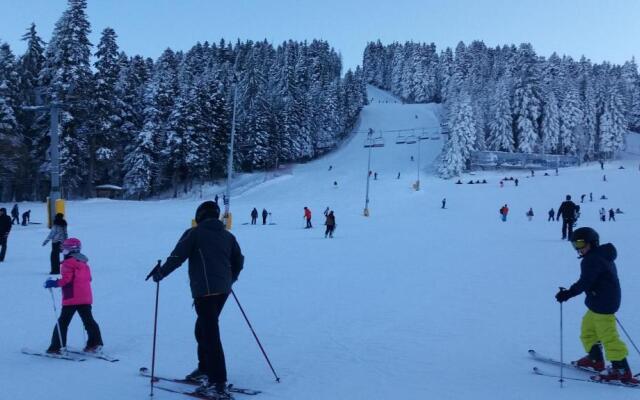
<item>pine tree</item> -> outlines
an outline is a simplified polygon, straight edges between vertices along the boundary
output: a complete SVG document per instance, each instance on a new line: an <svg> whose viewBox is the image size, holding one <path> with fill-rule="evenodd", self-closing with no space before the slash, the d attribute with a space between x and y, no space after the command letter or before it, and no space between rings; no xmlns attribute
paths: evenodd
<svg viewBox="0 0 640 400"><path fill-rule="evenodd" d="M68 0L68 7L56 24L51 41L48 45L45 54L46 61L41 71L40 80L47 89L45 94L48 101L62 102L65 111L61 113L60 140L60 162L61 184L66 190L66 194L71 196L81 194L81 189L87 176L87 163L88 145L86 137L90 130L88 114L91 94L90 92L92 76L90 68L91 44L88 38L90 27L86 14L86 0Z"/></svg>
<svg viewBox="0 0 640 400"><path fill-rule="evenodd" d="M0 195L3 201L8 201L12 199L14 193L15 175L18 169L20 157L22 150L22 137L16 117L16 113L18 98L18 79L16 68L15 58L8 44L2 43L0 46L0 147L3 151L0 151Z"/></svg>
<svg viewBox="0 0 640 400"><path fill-rule="evenodd" d="M488 147L490 150L512 152L514 151L514 141L512 128L513 122L511 111L511 106L509 101L508 84L506 79L500 82L497 86L493 101L494 105L493 114L493 118L489 124L489 134Z"/></svg>
<svg viewBox="0 0 640 400"><path fill-rule="evenodd" d="M554 91L549 88L545 94L545 99L542 112L541 132L542 140L542 153L552 153L558 150L559 139L560 135L560 120L558 104Z"/></svg>
<svg viewBox="0 0 640 400"><path fill-rule="evenodd" d="M560 106L560 141L562 152L566 154L577 154L580 143L578 128L583 119L582 111L580 107L580 103L577 90L573 85L569 85L568 90Z"/></svg>
<svg viewBox="0 0 640 400"><path fill-rule="evenodd" d="M539 129L538 123L540 115L540 106L537 62L535 53L529 44L522 44L518 51L518 55L516 59L516 69L514 103L514 113L516 122L517 142L517 150L524 153L531 153L535 152L539 137L538 133Z"/></svg>
<svg viewBox="0 0 640 400"><path fill-rule="evenodd" d="M600 118L599 135L600 139L599 150L602 155L607 158L612 158L614 154L624 148L624 142L626 131L627 122L624 115L624 101L620 90L614 85L610 85L608 91L608 96L604 106L603 112Z"/></svg>

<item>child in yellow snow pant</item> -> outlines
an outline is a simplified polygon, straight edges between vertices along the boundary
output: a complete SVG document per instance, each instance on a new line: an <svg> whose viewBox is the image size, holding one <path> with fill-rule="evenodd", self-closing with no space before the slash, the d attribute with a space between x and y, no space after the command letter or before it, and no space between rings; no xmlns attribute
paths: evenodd
<svg viewBox="0 0 640 400"><path fill-rule="evenodd" d="M592 347L599 342L601 342L605 350L606 359L610 361L620 361L626 358L628 354L627 346L620 339L617 329L616 322L616 318L614 314L599 314L589 310L585 314L582 320L581 330L581 334L580 338L586 352L589 353Z"/></svg>

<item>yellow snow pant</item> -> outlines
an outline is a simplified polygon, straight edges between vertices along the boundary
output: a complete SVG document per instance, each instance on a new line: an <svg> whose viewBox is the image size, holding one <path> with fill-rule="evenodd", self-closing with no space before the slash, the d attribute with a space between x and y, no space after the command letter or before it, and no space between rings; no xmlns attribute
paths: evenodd
<svg viewBox="0 0 640 400"><path fill-rule="evenodd" d="M622 361L628 354L628 349L624 342L620 340L616 325L616 319L614 314L599 314L588 310L585 314L582 320L581 330L581 334L580 338L587 354L596 343L601 342L605 350L606 359L610 361Z"/></svg>

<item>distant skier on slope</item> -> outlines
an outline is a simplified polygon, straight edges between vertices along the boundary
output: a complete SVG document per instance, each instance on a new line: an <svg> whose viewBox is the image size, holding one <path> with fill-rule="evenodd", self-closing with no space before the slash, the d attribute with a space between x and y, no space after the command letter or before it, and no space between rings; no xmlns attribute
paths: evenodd
<svg viewBox="0 0 640 400"><path fill-rule="evenodd" d="M526 215L528 219L528 221L531 221L534 215L534 213L531 207L527 212Z"/></svg>
<svg viewBox="0 0 640 400"><path fill-rule="evenodd" d="M555 220L554 215L555 217L555 212L553 208L551 208L548 213L548 221L553 221Z"/></svg>
<svg viewBox="0 0 640 400"><path fill-rule="evenodd" d="M42 244L44 247L50 240L52 243L50 258L50 274L55 275L60 274L60 257L61 247L63 243L67 238L67 223L62 213L57 213L54 218L53 224L49 234Z"/></svg>
<svg viewBox="0 0 640 400"><path fill-rule="evenodd" d="M502 208L500 208L499 212L501 216L501 220L504 222L506 222L509 209L506 203Z"/></svg>
<svg viewBox="0 0 640 400"><path fill-rule="evenodd" d="M256 224L258 216L258 212L255 206L251 212L251 224L254 225Z"/></svg>
<svg viewBox="0 0 640 400"><path fill-rule="evenodd" d="M58 287L62 288L62 308L58 323L54 328L50 345L46 352L50 354L60 354L61 348L66 347L67 329L75 313L78 312L88 336L84 352L99 353L103 345L100 329L92 314L92 306L93 300L91 286L92 277L87 257L81 253L81 241L76 238L68 238L62 244L64 259L61 265L62 269L61 278L56 280L49 278L43 286L48 289Z"/></svg>
<svg viewBox="0 0 640 400"><path fill-rule="evenodd" d="M311 219L312 216L311 211L308 207L305 206L304 209L304 213L303 217L306 221L306 224L305 229L307 229L312 228Z"/></svg>
<svg viewBox="0 0 640 400"><path fill-rule="evenodd" d="M325 237L326 238L327 238L327 234L331 239L333 237L333 233L335 229L336 225L335 217L333 211L330 211L326 217L325 226L326 224Z"/></svg>
<svg viewBox="0 0 640 400"><path fill-rule="evenodd" d="M571 196L567 195L565 200L560 206L557 212L556 219L557 222L562 215L563 222L562 227L562 239L570 239L571 235L573 231L573 225L575 221L576 217L576 204L571 201Z"/></svg>
<svg viewBox="0 0 640 400"><path fill-rule="evenodd" d="M268 214L269 214L265 207L264 209L263 207L262 214L262 219L263 225L266 225L267 221Z"/></svg>
<svg viewBox="0 0 640 400"><path fill-rule="evenodd" d="M615 263L617 252L615 247L610 243L599 245L599 234L593 229L588 227L583 227L574 231L570 239L573 246L582 260L580 264L581 272L579 280L568 289L561 288L555 297L558 302L562 303L584 292L586 294L585 303L588 309L582 320L581 333L580 337L585 351L589 354L574 362L578 366L592 369L601 373L591 378L597 381L609 382L614 381L630 384L636 384L640 383L633 375L627 360L628 350L626 345L620 338L617 330L615 313L619 310L621 299L621 290ZM605 370L605 364L601 344L604 348L607 359L611 361L611 366Z"/></svg>

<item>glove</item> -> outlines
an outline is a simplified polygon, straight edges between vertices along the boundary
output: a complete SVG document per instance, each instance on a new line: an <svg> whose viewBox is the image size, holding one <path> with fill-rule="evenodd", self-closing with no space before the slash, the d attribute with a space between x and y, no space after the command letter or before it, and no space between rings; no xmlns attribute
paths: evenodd
<svg viewBox="0 0 640 400"><path fill-rule="evenodd" d="M569 299L573 297L572 293L568 290L564 289L560 289L556 295L555 296L556 300L560 303L568 301Z"/></svg>
<svg viewBox="0 0 640 400"><path fill-rule="evenodd" d="M161 271L161 267L159 262L150 272L147 276L145 280L145 281L149 279L150 277L156 283L162 280L164 276L163 275Z"/></svg>
<svg viewBox="0 0 640 400"><path fill-rule="evenodd" d="M47 279L44 284L44 288L49 289L58 287L58 285L57 280L51 279Z"/></svg>

